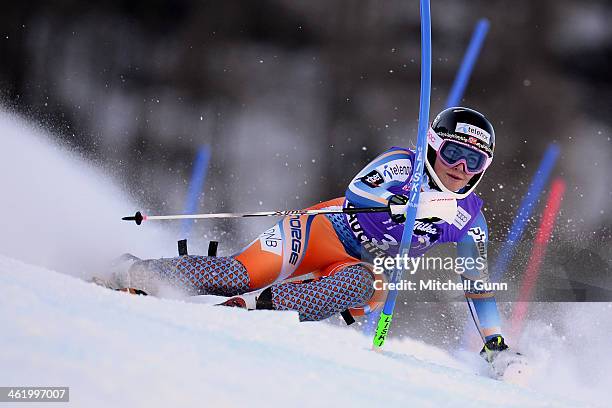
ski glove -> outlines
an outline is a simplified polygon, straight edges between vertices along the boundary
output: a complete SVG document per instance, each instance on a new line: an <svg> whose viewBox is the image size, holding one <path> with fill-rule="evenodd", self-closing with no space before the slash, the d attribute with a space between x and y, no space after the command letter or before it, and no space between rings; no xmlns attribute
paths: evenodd
<svg viewBox="0 0 612 408"><path fill-rule="evenodd" d="M389 197L388 202L389 212L391 216L392 221L398 224L404 223L406 220L406 216L405 216L407 205L409 198L403 195L393 195Z"/></svg>
<svg viewBox="0 0 612 408"><path fill-rule="evenodd" d="M507 368L511 365L518 364L523 366L527 366L527 361L524 356L520 353L510 350L508 346L506 345L502 336L496 336L485 343L480 353L480 354L490 365L493 375L497 378L502 378Z"/></svg>

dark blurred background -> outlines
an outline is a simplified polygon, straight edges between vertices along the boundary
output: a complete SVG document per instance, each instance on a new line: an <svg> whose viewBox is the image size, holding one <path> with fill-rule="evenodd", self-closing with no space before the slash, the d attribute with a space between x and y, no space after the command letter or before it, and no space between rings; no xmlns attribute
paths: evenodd
<svg viewBox="0 0 612 408"><path fill-rule="evenodd" d="M148 211L176 213L182 210L196 150L209 144L212 156L199 210L204 212L301 208L342 194L353 175L380 152L393 145L413 146L416 136L419 97L420 41L418 1L307 1L274 0L250 1L109 1L98 3L62 0L3 3L0 19L0 88L2 104L50 128L57 138L108 170ZM608 180L612 171L611 114L612 3L604 1L480 1L432 0L433 64L432 117L442 109L477 20L486 16L491 26L462 103L485 113L495 125L498 143L495 160L480 187L493 240L502 241L546 147L555 140L561 147L561 156L552 175L564 177L568 187L553 237L552 256L564 254L562 261L548 260L547 267L581 275L584 268L594 269L609 281L611 259L612 189ZM196 231L213 238L226 237L225 250L236 249L252 240L271 220L200 222ZM536 208L525 237L527 248L540 218L542 204Z"/></svg>

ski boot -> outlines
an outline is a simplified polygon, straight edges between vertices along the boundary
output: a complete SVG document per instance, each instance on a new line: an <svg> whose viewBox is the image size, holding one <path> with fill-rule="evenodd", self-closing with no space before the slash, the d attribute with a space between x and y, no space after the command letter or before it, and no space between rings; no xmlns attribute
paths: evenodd
<svg viewBox="0 0 612 408"><path fill-rule="evenodd" d="M274 309L272 303L272 299L271 288L267 288L266 290L246 293L241 295L232 297L216 306L237 307L249 310L258 310L265 309L270 310Z"/></svg>
<svg viewBox="0 0 612 408"><path fill-rule="evenodd" d="M111 271L111 275L109 279L106 279L94 276L90 281L95 284L112 290L124 292L137 295L148 295L145 291L131 287L127 287L122 281L126 280L123 278L127 273L127 272L134 263L141 260L137 257L128 253L125 253L113 261L110 267Z"/></svg>
<svg viewBox="0 0 612 408"><path fill-rule="evenodd" d="M520 353L510 350L506 344L502 336L496 336L485 343L479 354L489 363L493 377L497 379L505 379L510 376L515 377L519 377L523 375L527 367L527 362L525 357Z"/></svg>

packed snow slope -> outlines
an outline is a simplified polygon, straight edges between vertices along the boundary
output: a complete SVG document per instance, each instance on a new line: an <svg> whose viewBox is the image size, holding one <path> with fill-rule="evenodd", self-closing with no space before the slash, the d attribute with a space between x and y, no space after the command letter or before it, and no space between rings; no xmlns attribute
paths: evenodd
<svg viewBox="0 0 612 408"><path fill-rule="evenodd" d="M69 276L0 256L0 325L2 332L0 339L0 384L71 386L71 404L78 407L259 406L365 406L463 407L502 406L522 407L575 406L569 402L480 376L439 350L412 341L390 342L387 353L379 354L369 350L370 339L357 332L320 323L299 323L294 313L256 312L130 295L111 291Z"/></svg>
<svg viewBox="0 0 612 408"><path fill-rule="evenodd" d="M330 326L324 322L299 324L293 313L249 312L174 300L132 296L107 290L83 281L104 270L109 261L126 250L142 257L173 256L176 234L152 224L138 229L134 224L120 221L120 217L141 208L109 176L77 155L51 142L52 134L0 109L0 297L0 386L71 386L71 406L83 407L254 406L370 406L453 407L488 406L493 407L584 406L583 400L609 407L610 373L609 333L612 329L611 304L571 305L546 305L545 310L536 310L517 347L526 353L539 371L527 390L482 376L486 366L475 350L450 353L407 337L387 342L383 355L370 351L371 338L351 328Z"/></svg>

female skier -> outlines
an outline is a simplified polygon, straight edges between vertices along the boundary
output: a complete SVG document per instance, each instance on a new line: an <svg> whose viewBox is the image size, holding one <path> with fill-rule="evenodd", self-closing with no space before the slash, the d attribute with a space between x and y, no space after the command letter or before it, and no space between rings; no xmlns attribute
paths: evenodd
<svg viewBox="0 0 612 408"><path fill-rule="evenodd" d="M244 249L232 256L218 257L187 255L174 258L142 260L132 257L130 267L114 276L116 288L133 288L155 295L161 283L179 286L193 294L212 294L232 297L224 305L255 309L292 310L299 312L300 320L321 320L348 309L354 316L372 312L383 304L386 294L381 288L386 275L373 273L373 256L393 256L397 254L404 227L404 214L372 213L288 216L263 233ZM476 110L454 106L439 113L429 129L425 171L419 212L427 214L416 221L409 256L421 256L433 246L443 243L457 243L457 256L486 259L487 225L481 209L484 202L473 192L492 161L495 145L495 134L492 124ZM321 203L311 208L352 207L383 207L407 202L415 152L407 148L393 147L377 157L352 179L343 197ZM502 336L498 311L493 292L474 289L480 285L470 284L465 293L471 313L484 343L482 354L490 363L507 349ZM480 267L467 268L461 277L464 281L489 281L486 262ZM428 193L437 193L451 198L440 201L439 214L431 199L428 211L421 211L421 206ZM517 354L506 352L504 360L512 359ZM452 210L449 217L449 200Z"/></svg>

